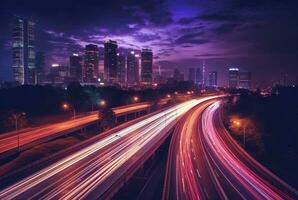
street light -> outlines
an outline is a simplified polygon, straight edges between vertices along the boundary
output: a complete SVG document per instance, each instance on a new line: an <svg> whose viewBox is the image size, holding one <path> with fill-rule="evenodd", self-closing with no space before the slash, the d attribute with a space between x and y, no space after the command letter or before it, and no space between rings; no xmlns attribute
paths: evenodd
<svg viewBox="0 0 298 200"><path fill-rule="evenodd" d="M246 130L247 124L244 124L243 127L242 125L240 121L238 120L234 120L233 123L240 128L241 128L241 125L242 127L243 133L243 145L245 149L246 141L246 137L245 139L246 135Z"/></svg>
<svg viewBox="0 0 298 200"><path fill-rule="evenodd" d="M166 97L168 98L171 98L171 95L169 94L168 93Z"/></svg>
<svg viewBox="0 0 298 200"><path fill-rule="evenodd" d="M66 103L65 102L62 106L64 110L68 110L71 106L68 104ZM72 106L73 112L73 119L77 118L76 117L76 111L74 107L75 106Z"/></svg>
<svg viewBox="0 0 298 200"><path fill-rule="evenodd" d="M134 102L138 102L139 101L139 97L138 96L134 96L133 99Z"/></svg>
<svg viewBox="0 0 298 200"><path fill-rule="evenodd" d="M106 106L106 104L107 104L105 100L100 100L99 105L102 107Z"/></svg>
<svg viewBox="0 0 298 200"><path fill-rule="evenodd" d="M65 103L64 102L63 107L64 109L68 109L69 107L69 105Z"/></svg>
<svg viewBox="0 0 298 200"><path fill-rule="evenodd" d="M20 136L18 126L18 121L20 118L21 117L26 115L26 113L24 112L20 113L15 113L14 112L13 117L15 120L15 126L17 134L17 138L18 144L17 142L18 151L19 153L20 149Z"/></svg>

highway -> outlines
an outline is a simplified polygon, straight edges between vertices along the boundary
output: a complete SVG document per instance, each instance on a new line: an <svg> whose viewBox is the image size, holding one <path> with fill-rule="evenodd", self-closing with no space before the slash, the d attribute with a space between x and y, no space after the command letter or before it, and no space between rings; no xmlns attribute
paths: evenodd
<svg viewBox="0 0 298 200"><path fill-rule="evenodd" d="M125 178L125 174L133 168L137 168L136 164L144 157L148 155L153 148L160 144L160 141L166 138L170 134L168 130L174 126L177 120L193 107L207 100L217 97L206 97L185 102L164 110L117 132L112 133L100 140L79 149L75 152L13 184L5 188L0 191L0 199L87 199L97 199L113 186L121 178Z"/></svg>
<svg viewBox="0 0 298 200"><path fill-rule="evenodd" d="M23 130L19 130L19 136L15 131L10 133L2 134L0 136L0 154L12 150L16 149L18 146L18 136L19 138L19 145L21 149L27 145L34 145L39 142L43 142L58 136L62 134L66 134L73 131L79 129L77 128L83 127L98 120L98 112L96 111L85 116L74 119L68 120L63 122L51 124L40 127ZM126 106L118 107L112 109L117 114L136 111L148 107L148 103L143 103L139 104L134 104Z"/></svg>
<svg viewBox="0 0 298 200"><path fill-rule="evenodd" d="M163 199L298 199L297 192L250 156L230 135L224 127L220 115L220 101L208 103L198 106L187 113L185 117L179 122L175 130L175 138L170 145L170 151L167 168L166 177L163 195Z"/></svg>
<svg viewBox="0 0 298 200"><path fill-rule="evenodd" d="M201 144L200 137L199 138L197 129L200 121L200 116L207 107L217 100L212 100L201 104L191 110L180 120L175 129L172 138L169 151L166 174L163 195L163 199L219 199L220 195L218 194L209 171L209 166L205 159L205 153Z"/></svg>

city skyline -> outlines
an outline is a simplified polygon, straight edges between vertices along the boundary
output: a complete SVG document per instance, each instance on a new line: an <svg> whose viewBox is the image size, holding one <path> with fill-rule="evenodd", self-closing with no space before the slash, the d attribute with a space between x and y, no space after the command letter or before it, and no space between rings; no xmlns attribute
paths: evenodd
<svg viewBox="0 0 298 200"><path fill-rule="evenodd" d="M8 79L11 74L11 57L10 40L11 20L16 16L25 17L36 21L36 50L45 52L47 58L47 67L51 63L65 63L71 54L81 49L87 44L92 43L102 46L105 39L116 40L121 47L134 49L151 48L154 52L154 69L171 70L175 68L184 71L191 67L200 67L205 59L208 70L218 72L219 85L227 84L227 73L228 67L238 67L253 73L257 86L263 82L269 84L276 83L282 78L282 74L287 74L289 83L296 81L297 68L296 63L297 50L294 48L298 40L294 37L297 32L294 21L296 14L292 8L295 7L295 2L287 1L281 5L277 2L265 2L257 4L253 1L238 3L231 1L202 2L182 1L157 1L133 3L129 1L113 2L87 2L79 6L81 12L78 12L76 3L66 1L60 2L51 2L51 5L44 6L34 1L29 1L25 3L16 3L2 2L1 11L1 25L5 31L1 32L0 62L1 72L1 79ZM59 12L59 15L54 15L53 9L62 10L69 6L68 12ZM266 79L261 79L263 74L270 71ZM276 19L279 23L274 23Z"/></svg>

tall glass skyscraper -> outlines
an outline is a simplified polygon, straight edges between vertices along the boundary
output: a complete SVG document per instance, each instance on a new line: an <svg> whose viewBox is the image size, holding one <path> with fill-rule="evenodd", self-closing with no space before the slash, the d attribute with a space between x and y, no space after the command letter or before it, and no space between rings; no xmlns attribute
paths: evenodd
<svg viewBox="0 0 298 200"><path fill-rule="evenodd" d="M126 83L127 78L126 67L126 55L122 52L117 54L118 58L117 56L117 73L118 81L120 85L125 85Z"/></svg>
<svg viewBox="0 0 298 200"><path fill-rule="evenodd" d="M83 57L75 53L73 55L69 57L69 74L72 81L82 82L82 78L83 64Z"/></svg>
<svg viewBox="0 0 298 200"><path fill-rule="evenodd" d="M83 81L87 83L91 83L97 81L98 75L99 56L99 50L97 45L91 44L89 44L85 46L84 64L83 75Z"/></svg>
<svg viewBox="0 0 298 200"><path fill-rule="evenodd" d="M117 60L118 46L116 41L111 40L107 40L104 44L104 72L105 78L108 82L113 83L115 83L117 80Z"/></svg>
<svg viewBox="0 0 298 200"><path fill-rule="evenodd" d="M229 68L229 88L238 88L239 84L239 69L237 68Z"/></svg>
<svg viewBox="0 0 298 200"><path fill-rule="evenodd" d="M151 49L142 49L141 56L141 81L145 84L151 84L152 82L152 78L153 68L152 70L153 64L153 54Z"/></svg>
<svg viewBox="0 0 298 200"><path fill-rule="evenodd" d="M208 73L208 86L211 87L217 87L217 72L216 71L212 71Z"/></svg>
<svg viewBox="0 0 298 200"><path fill-rule="evenodd" d="M134 51L131 51L127 56L127 81L128 85L137 85L139 82L139 56L137 53L136 55Z"/></svg>
<svg viewBox="0 0 298 200"><path fill-rule="evenodd" d="M12 53L13 61L12 66L13 70L13 77L15 81L21 84L36 84L36 79L35 56L35 36L34 29L35 23L29 20L20 18L15 18L14 23L12 41Z"/></svg>

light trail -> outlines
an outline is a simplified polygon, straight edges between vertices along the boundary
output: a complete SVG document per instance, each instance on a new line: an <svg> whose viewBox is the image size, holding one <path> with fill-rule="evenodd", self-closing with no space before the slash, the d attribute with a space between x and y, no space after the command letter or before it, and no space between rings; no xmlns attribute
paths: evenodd
<svg viewBox="0 0 298 200"><path fill-rule="evenodd" d="M166 173L166 177L163 194L163 199L169 200L172 199L216 199L220 198L209 173L208 162L205 158L205 156L197 130L197 125L200 119L200 116L208 105L212 104L216 100L212 100L201 104L194 108L185 115L177 125L172 137L172 141L171 141L168 159L168 164Z"/></svg>
<svg viewBox="0 0 298 200"><path fill-rule="evenodd" d="M223 126L219 111L220 103L217 99L199 105L188 112L181 120L176 127L170 146L166 175L165 185L163 193L163 199L261 199L298 199L298 195L297 191L288 185L251 157L230 135Z"/></svg>
<svg viewBox="0 0 298 200"><path fill-rule="evenodd" d="M52 138L56 136L64 133L68 133L72 130L78 127L82 127L88 124L93 123L98 120L98 112L93 112L85 116L83 116L73 120L69 120L62 122L46 125L42 127L27 129L29 130L19 130L19 143L20 147L31 144L40 140L44 140L47 138ZM5 133L0 135L0 153L5 153L18 147L18 134L14 131L15 132ZM135 104L124 106L113 108L113 112L118 115L125 113L130 113L134 111L139 111L146 108L148 108L151 106L147 103L142 103L138 104Z"/></svg>
<svg viewBox="0 0 298 200"><path fill-rule="evenodd" d="M256 199L292 199L290 194L284 193L286 192L279 188L285 188L295 196L295 191L291 187L287 185L266 169L259 163L246 153L238 144L234 143L240 151L236 153L245 154L246 159L250 164L255 166L256 171L253 170L240 160L235 152L231 150L229 143L225 140L234 140L230 137L225 139L221 135L227 134L222 130L216 128L214 119L218 111L220 103L216 102L205 110L202 117L202 127L204 140L209 154L213 159L213 161L219 172L221 172L230 184L231 188L235 188L241 197ZM274 185L263 177L258 174L258 171L264 171L261 173L270 178L270 180L274 180L277 184Z"/></svg>
<svg viewBox="0 0 298 200"><path fill-rule="evenodd" d="M66 199L97 198L105 192L139 160L153 147L162 139L166 137L168 133L168 129L172 127L181 116L194 106L205 101L216 97L207 97L199 99L191 100L172 107L117 132L107 136L101 140L78 151L10 186L0 191L0 199L6 199L29 198L33 197L39 199Z"/></svg>

